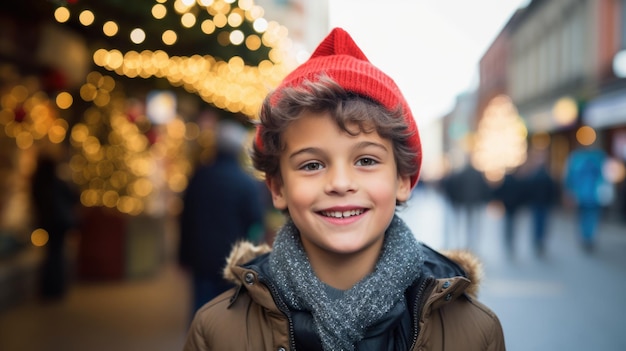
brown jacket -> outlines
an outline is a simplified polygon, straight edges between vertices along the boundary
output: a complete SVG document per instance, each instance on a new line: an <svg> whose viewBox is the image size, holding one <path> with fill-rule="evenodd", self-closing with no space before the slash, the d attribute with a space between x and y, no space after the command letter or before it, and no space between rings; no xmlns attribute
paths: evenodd
<svg viewBox="0 0 626 351"><path fill-rule="evenodd" d="M266 284L258 263L270 249L266 246L256 247L249 243L241 243L234 248L224 272L226 278L237 283L239 287L225 292L208 303L197 312L189 331L184 351L229 350L253 350L280 351L295 350L292 320L276 304L270 285ZM447 258L427 247L429 259L425 264L425 271L429 275L413 290L420 290L406 293L423 297L417 299L422 305L417 316L418 324L413 326L414 334L413 351L437 350L444 351L504 351L505 347L503 332L497 316L489 309L475 299L481 272L480 264L475 257L468 253L459 251L446 253L450 259L457 263L468 274L447 276L450 272L446 265L458 266ZM256 256L260 256L248 264L240 265Z"/></svg>

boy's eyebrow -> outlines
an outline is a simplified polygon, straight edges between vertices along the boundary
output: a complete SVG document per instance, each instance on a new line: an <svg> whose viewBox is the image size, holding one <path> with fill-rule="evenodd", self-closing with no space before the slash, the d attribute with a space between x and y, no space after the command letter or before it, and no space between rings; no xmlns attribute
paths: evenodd
<svg viewBox="0 0 626 351"><path fill-rule="evenodd" d="M355 145L354 149L359 149L368 147L373 146L381 149L386 152L388 151L387 147L384 145L380 143L369 141L362 141Z"/></svg>
<svg viewBox="0 0 626 351"><path fill-rule="evenodd" d="M318 154L323 152L318 148L312 147L305 147L307 148L303 148L294 152L289 155L289 159L291 159L298 156L298 155L307 153Z"/></svg>
<svg viewBox="0 0 626 351"><path fill-rule="evenodd" d="M352 148L355 150L362 149L368 147L375 147L381 149L386 152L389 152L386 146L380 143L369 141L362 141L358 143ZM317 154L321 154L324 152L320 148L312 147L308 147L300 149L294 152L289 155L289 160L299 155L307 153Z"/></svg>

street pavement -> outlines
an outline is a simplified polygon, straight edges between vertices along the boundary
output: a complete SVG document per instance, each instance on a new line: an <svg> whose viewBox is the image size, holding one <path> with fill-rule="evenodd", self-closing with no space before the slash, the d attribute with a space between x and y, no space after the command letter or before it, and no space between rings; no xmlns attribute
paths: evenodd
<svg viewBox="0 0 626 351"><path fill-rule="evenodd" d="M572 215L558 210L550 223L549 239L545 258L539 260L531 251L528 215L522 212L518 222L516 255L510 258L504 253L500 232L501 214L491 206L481 212L481 228L472 243L473 250L483 263L485 274L478 297L500 317L509 351L599 350L603 351L626 350L626 328L622 319L626 314L626 303L622 292L626 290L626 228L624 224L601 223L597 250L591 255L584 253L578 245L576 230ZM168 262L155 276L121 282L76 283L65 300L55 304L29 300L0 313L0 351L134 351L138 350L169 351L181 349L189 319L189 279L176 265L170 253ZM399 212L420 240L437 249L453 248L442 233L452 228L445 201L432 189L417 188L406 208Z"/></svg>
<svg viewBox="0 0 626 351"><path fill-rule="evenodd" d="M561 209L554 211L549 226L547 248L544 258L537 257L532 250L528 212L522 211L519 215L516 228L515 254L512 258L504 252L501 232L502 220L500 212L490 206L482 209L479 235L474 236L471 248L484 264L485 276L479 294L479 299L493 310L499 317L503 326L508 351L558 350L581 351L595 350L610 351L626 350L626 330L623 319L626 315L626 301L622 295L626 288L626 224L606 221L600 225L596 250L588 255L579 245L574 213ZM408 205L400 214L412 229L419 240L438 249L452 248L445 242L443 233L450 228L449 209L443 199L433 189L416 189Z"/></svg>

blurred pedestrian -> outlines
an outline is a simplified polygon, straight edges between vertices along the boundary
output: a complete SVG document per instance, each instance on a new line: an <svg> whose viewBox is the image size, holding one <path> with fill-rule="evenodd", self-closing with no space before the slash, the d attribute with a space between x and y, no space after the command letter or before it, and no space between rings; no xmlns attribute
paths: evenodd
<svg viewBox="0 0 626 351"><path fill-rule="evenodd" d="M451 173L443 179L442 184L444 189L444 193L449 202L452 213L451 220L446 222L450 226L446 230L445 246L448 248L461 248L472 249L476 247L479 234L481 230L481 219L484 211L484 207L491 196L491 190L483 174L474 167L468 159L460 170Z"/></svg>
<svg viewBox="0 0 626 351"><path fill-rule="evenodd" d="M336 27L320 44L309 60L294 70L264 101L252 157L255 167L266 175L274 206L287 214L288 220L277 233L271 252L239 256L251 252L250 245L239 245L229 260L228 276L239 285L208 303L197 313L189 331L184 350L189 351L257 349L261 350L486 350L501 351L505 349L503 332L497 316L474 297L480 265L472 254L465 252L446 257L416 240L415 236L396 212L397 205L407 202L417 182L421 163L421 144L415 121L406 102L393 80L370 63L348 33Z"/></svg>
<svg viewBox="0 0 626 351"><path fill-rule="evenodd" d="M493 198L501 203L504 210L503 233L505 250L509 257L514 257L515 253L516 228L518 212L524 206L527 199L527 194L522 176L522 172L520 168L507 172L500 184L496 185L493 191Z"/></svg>
<svg viewBox="0 0 626 351"><path fill-rule="evenodd" d="M244 147L246 132L243 126L233 121L221 121L216 129L217 149L215 156L207 162L199 165L191 179L183 197L183 209L179 220L180 232L179 257L180 264L191 273L193 292L192 306L194 314L204 303L233 286L224 280L222 274L226 258L235 243L241 240L257 240L263 237L263 205L258 181L245 171L240 160Z"/></svg>
<svg viewBox="0 0 626 351"><path fill-rule="evenodd" d="M533 249L538 256L543 256L545 252L546 233L548 228L551 210L558 198L558 185L549 172L546 163L546 156L544 150L532 150L529 157L530 170L528 175L525 180L527 185L523 188L528 190L528 199L531 212Z"/></svg>
<svg viewBox="0 0 626 351"><path fill-rule="evenodd" d="M48 239L44 247L45 252L39 275L39 294L42 299L52 301L62 299L67 293L70 277L67 247L68 236L71 230L77 228L79 220L77 205L79 201L78 193L72 186L59 176L59 163L62 159L63 155L59 147L52 146L48 149L41 150L37 160L36 168L31 179L31 196L34 212L34 219L36 227L47 231Z"/></svg>
<svg viewBox="0 0 626 351"><path fill-rule="evenodd" d="M572 152L568 157L565 169L564 182L564 187L567 195L573 201L577 211L577 217L582 246L585 251L590 252L594 250L596 233L600 218L603 206L608 205L607 200L603 191L610 185L603 174L603 168L606 161L606 153L600 149L593 147L584 147Z"/></svg>

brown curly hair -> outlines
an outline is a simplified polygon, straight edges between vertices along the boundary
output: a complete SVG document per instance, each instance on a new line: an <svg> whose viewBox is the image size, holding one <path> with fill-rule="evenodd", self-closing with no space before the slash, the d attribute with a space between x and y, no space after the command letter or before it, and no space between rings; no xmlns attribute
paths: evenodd
<svg viewBox="0 0 626 351"><path fill-rule="evenodd" d="M378 103L368 98L348 92L325 74L314 81L305 81L300 87L288 87L268 95L263 102L258 123L260 128L258 138L251 151L251 157L254 167L265 174L266 179L280 179L280 156L285 147L282 138L284 132L291 122L297 120L303 112L320 113L328 112L342 130L351 135L375 131L382 137L392 141L394 156L396 162L398 174L406 176L412 176L418 173L419 167L415 162L416 152L409 146L408 141L411 135L402 117L403 113L401 107L394 111L389 111ZM357 130L347 128L352 125L358 126Z"/></svg>

